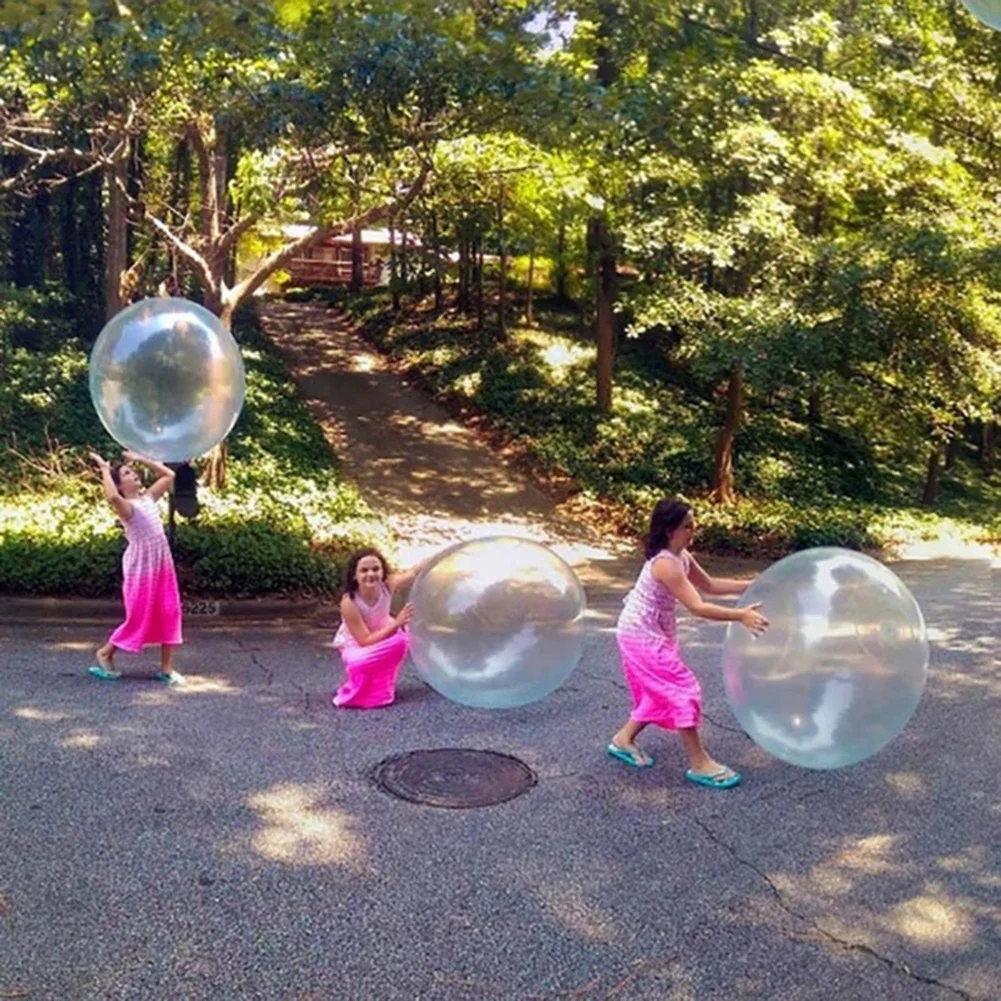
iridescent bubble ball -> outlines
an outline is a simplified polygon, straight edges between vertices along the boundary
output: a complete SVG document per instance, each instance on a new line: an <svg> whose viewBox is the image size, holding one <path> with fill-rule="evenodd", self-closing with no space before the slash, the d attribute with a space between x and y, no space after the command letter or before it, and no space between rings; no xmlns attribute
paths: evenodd
<svg viewBox="0 0 1001 1001"><path fill-rule="evenodd" d="M549 548L524 538L495 536L461 543L444 550L420 572L411 592L414 614L411 626L411 656L421 678L446 698L467 706L496 709L511 708L534 702L550 694L566 680L579 661L583 646L582 621L587 608L584 591L572 568Z"/></svg>
<svg viewBox="0 0 1001 1001"><path fill-rule="evenodd" d="M109 434L125 448L161 462L183 462L205 454L228 435L242 410L245 393L245 372L236 340L213 313L198 304L179 298L148 298L130 305L114 316L103 328L90 354L89 389L96 411Z"/></svg>
<svg viewBox="0 0 1001 1001"><path fill-rule="evenodd" d="M766 634L756 637L738 623L729 624L724 645L724 684L731 707L747 734L761 747L782 761L814 769L831 769L855 764L878 752L899 734L918 706L926 681L929 651L923 614L909 590L891 570L869 556L837 548L815 548L790 555L765 570L740 599L740 607L761 601L761 611L772 623Z"/></svg>
<svg viewBox="0 0 1001 1001"><path fill-rule="evenodd" d="M972 15L988 26L997 29L1001 29L1001 0L962 0L963 4Z"/></svg>

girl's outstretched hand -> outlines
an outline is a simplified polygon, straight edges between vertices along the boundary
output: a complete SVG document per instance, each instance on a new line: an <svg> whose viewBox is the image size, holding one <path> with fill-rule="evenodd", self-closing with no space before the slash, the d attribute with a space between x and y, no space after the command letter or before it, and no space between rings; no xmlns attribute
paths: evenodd
<svg viewBox="0 0 1001 1001"><path fill-rule="evenodd" d="M768 619L757 611L761 606L761 602L757 602L744 608L741 613L740 621L753 635L759 635L765 632L770 624Z"/></svg>
<svg viewBox="0 0 1001 1001"><path fill-rule="evenodd" d="M413 605L408 602L402 607L400 611L395 617L395 621L398 627L402 627L408 624L412 619L414 611Z"/></svg>
<svg viewBox="0 0 1001 1001"><path fill-rule="evenodd" d="M89 453L89 457L96 466L99 474L104 472L104 470L110 468L110 463L99 455L96 453L93 452Z"/></svg>

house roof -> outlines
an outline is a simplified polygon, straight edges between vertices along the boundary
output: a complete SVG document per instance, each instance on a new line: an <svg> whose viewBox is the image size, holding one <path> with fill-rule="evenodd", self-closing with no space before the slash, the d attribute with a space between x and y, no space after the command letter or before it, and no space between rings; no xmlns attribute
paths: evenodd
<svg viewBox="0 0 1001 1001"><path fill-rule="evenodd" d="M386 229L362 229L362 242L367 245L388 246L390 242L390 231ZM282 234L286 239L293 240L302 238L315 230L314 226L307 224L287 224L282 227ZM350 244L352 240L352 235L348 233L328 238L321 242L329 244ZM407 246L421 246L421 239L415 233L407 233ZM402 235L398 230L395 238L398 245L401 241Z"/></svg>

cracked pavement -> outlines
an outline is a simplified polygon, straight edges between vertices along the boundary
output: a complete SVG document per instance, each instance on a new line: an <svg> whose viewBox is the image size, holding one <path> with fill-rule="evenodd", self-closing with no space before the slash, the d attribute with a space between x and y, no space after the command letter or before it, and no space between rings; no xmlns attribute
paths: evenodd
<svg viewBox="0 0 1001 1001"><path fill-rule="evenodd" d="M606 757L603 746L628 709L611 633L617 602L594 602L584 660L562 689L535 705L496 714L452 705L431 691L406 667L395 706L372 712L333 712L327 698L336 681L330 629L291 623L212 625L192 622L177 664L191 682L182 690L139 681L102 685L85 674L102 625L0 626L0 920L0 995L50 1001L194 999L525 1001L760 1001L995 1000L1001 996L1001 816L997 581L985 564L933 562L898 567L925 609L933 639L933 665L925 697L906 731L885 751L858 767L826 774L796 769L768 758L737 729L723 695L719 667L722 629L683 619L688 658L703 680L708 714L704 731L715 755L745 771L745 785L723 793L683 784L679 751L667 734L643 735L658 766L638 773ZM516 755L538 772L539 782L528 794L500 806L470 811L437 810L394 800L373 785L370 771L384 757L412 749L443 746L489 748Z"/></svg>

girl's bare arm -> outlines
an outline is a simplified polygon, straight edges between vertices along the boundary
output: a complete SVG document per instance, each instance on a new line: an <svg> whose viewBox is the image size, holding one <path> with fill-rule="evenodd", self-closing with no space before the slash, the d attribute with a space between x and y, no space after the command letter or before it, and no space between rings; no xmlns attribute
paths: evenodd
<svg viewBox="0 0 1001 1001"><path fill-rule="evenodd" d="M347 593L342 597L340 607L343 621L360 646L369 646L377 643L391 635L408 622L412 616L412 606L408 604L395 616L379 629L371 631L365 622L353 599Z"/></svg>
<svg viewBox="0 0 1001 1001"><path fill-rule="evenodd" d="M101 480L105 498L118 516L123 522L128 521L132 515L132 504L120 495L112 477L110 464L100 456L95 453L90 453L90 457L97 467Z"/></svg>

